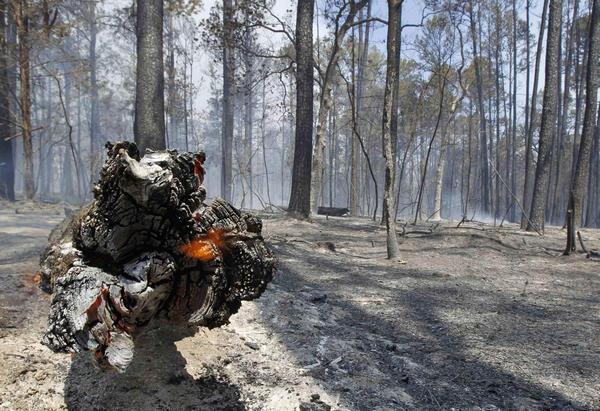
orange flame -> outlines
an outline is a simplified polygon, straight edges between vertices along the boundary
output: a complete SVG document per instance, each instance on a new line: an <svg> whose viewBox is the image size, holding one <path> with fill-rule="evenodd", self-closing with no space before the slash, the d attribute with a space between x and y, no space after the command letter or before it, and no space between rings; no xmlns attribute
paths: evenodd
<svg viewBox="0 0 600 411"><path fill-rule="evenodd" d="M211 260L220 255L221 251L227 248L225 241L224 232L227 230L221 229L211 229L207 234L195 239L190 243L179 246L178 250L189 257L206 261Z"/></svg>

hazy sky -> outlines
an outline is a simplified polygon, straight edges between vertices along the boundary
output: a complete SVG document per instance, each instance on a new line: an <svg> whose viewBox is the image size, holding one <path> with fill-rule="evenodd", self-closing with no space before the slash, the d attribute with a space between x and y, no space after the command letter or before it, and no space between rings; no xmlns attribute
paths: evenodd
<svg viewBox="0 0 600 411"><path fill-rule="evenodd" d="M422 0L405 0L403 6L403 24L415 24L420 23L424 6ZM293 28L295 25L295 17L296 1L277 0L272 10L278 17L285 18ZM418 28L406 28L403 33L402 58L418 58L412 49L411 44L419 30ZM371 43L385 53L386 26L380 23L372 25ZM327 31L325 22L322 16L325 0L316 0L317 14L319 18L315 20L313 35L316 36L318 24L318 31L321 37L327 36ZM533 0L531 6L531 31L533 36L537 38L542 1ZM387 0L373 0L372 7L372 15L387 20ZM201 62L209 60L201 51L195 59L201 63L197 65L199 72L194 74L195 78L206 77L207 65ZM203 109L208 98L208 87L201 87L195 102L196 106ZM221 0L204 0L202 10L198 16L198 20L207 16L209 11L214 4L221 3ZM517 0L517 6L521 18L525 20L525 0ZM523 99L525 95L524 87L519 87L521 91L519 99ZM275 36L269 35L270 41L287 41L287 39L276 40ZM524 83L524 73L519 73L519 82ZM289 9L293 10L292 16L285 13ZM542 63L541 74L543 80L544 68ZM534 47L532 44L532 66L533 62Z"/></svg>
<svg viewBox="0 0 600 411"><path fill-rule="evenodd" d="M405 0L403 8L403 24L410 23L420 23L423 9L423 2L420 0ZM293 28L295 25L295 13L297 2L291 1L277 0L272 12L281 18L287 17ZM385 49L386 26L380 23L372 24L371 43L380 48L384 53ZM325 22L322 16L325 2L322 0L316 0L317 14L319 20L315 19L313 34L316 38L317 28L321 37L327 36L327 30ZM387 20L387 0L374 0L372 4L372 15ZM193 74L195 78L207 77L208 65L201 63L210 59L200 50L196 59L200 64L196 65L198 72ZM200 108L204 108L208 99L209 87L200 87L199 92L195 100L196 107ZM207 17L210 10L215 4L220 4L222 0L205 0L201 11L196 18L199 20ZM403 34L403 40L409 42L411 41L418 30L413 28L407 28ZM410 57L411 50L406 47L403 51L403 57ZM294 10L292 15L287 14L286 10ZM270 36L272 41L278 41L272 37ZM285 41L283 38L279 41Z"/></svg>

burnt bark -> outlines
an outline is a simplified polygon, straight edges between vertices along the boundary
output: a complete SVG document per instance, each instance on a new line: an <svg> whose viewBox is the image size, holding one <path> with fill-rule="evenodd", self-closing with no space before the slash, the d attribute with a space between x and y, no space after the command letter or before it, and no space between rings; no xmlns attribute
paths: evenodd
<svg viewBox="0 0 600 411"><path fill-rule="evenodd" d="M539 77L539 69L541 61L542 48L549 0L544 0L539 34L536 55L533 86L530 111L528 118L526 130L527 132L525 154L525 170L523 196L523 206L525 210L529 210L531 199L531 182L533 163L532 154L533 148L533 131L535 127L535 116L537 104L537 92ZM528 218L529 216L522 212L521 219L521 228L526 229Z"/></svg>
<svg viewBox="0 0 600 411"><path fill-rule="evenodd" d="M53 293L48 326L42 342L54 351L65 352L91 351L100 365L123 372L132 360L135 339L151 321L179 326L199 325L213 328L227 323L229 317L239 309L242 300L249 300L259 297L276 271L277 261L261 237L262 221L258 218L241 212L218 197L209 205L203 203L206 192L194 172L194 153L178 154L175 150L149 152L141 160L135 143L120 142L113 145L107 143L108 157L94 190L95 202L79 213L73 215L53 231L41 259L40 288Z"/></svg>
<svg viewBox="0 0 600 411"><path fill-rule="evenodd" d="M583 129L579 146L579 150L572 189L573 193L573 213L574 223L578 225L581 223L582 210L585 187L588 176L592 144L594 136L595 119L597 100L597 94L599 81L598 76L600 73L598 66L598 61L600 57L600 0L594 0L593 2L590 26L588 37L589 47L588 65L586 76L586 95L585 100L586 104L584 116Z"/></svg>
<svg viewBox="0 0 600 411"><path fill-rule="evenodd" d="M473 7L473 1L469 1L470 28L473 48L473 59L475 71L477 90L477 108L479 113L480 131L480 143L481 185L483 211L487 213L490 211L490 184L488 163L488 152L487 143L486 124L485 109L483 91L483 82L481 74L479 57L477 49L477 42L476 25Z"/></svg>
<svg viewBox="0 0 600 411"><path fill-rule="evenodd" d="M222 153L221 168L221 196L227 201L232 202L232 153L234 126L234 61L233 52L229 43L232 29L233 5L231 0L223 0L223 25L224 29L223 48L222 56L223 60L223 101L222 124L222 138L221 149Z"/></svg>
<svg viewBox="0 0 600 411"><path fill-rule="evenodd" d="M10 87L8 65L8 54L6 36L6 6L5 2L0 2L0 46L2 49L0 51L0 197L11 201L15 201L14 188L14 167L12 142L9 138L11 134L9 102Z"/></svg>
<svg viewBox="0 0 600 411"><path fill-rule="evenodd" d="M165 148L164 95L163 33L163 0L137 0L137 57L135 113L134 132L135 140L143 154L147 147L156 151Z"/></svg>
<svg viewBox="0 0 600 411"><path fill-rule="evenodd" d="M312 30L314 7L314 0L299 0L298 5L296 33L297 97L295 142L291 192L288 212L295 217L308 218L310 214L310 195L312 152L313 110L313 53Z"/></svg>
<svg viewBox="0 0 600 411"><path fill-rule="evenodd" d="M396 49L399 45L398 14L403 2L402 0L388 0L388 20L387 43L386 82L384 97L384 108L382 122L382 131L383 153L385 161L385 170L384 199L383 203L385 211L384 220L386 227L386 231L387 259L393 259L398 258L399 254L397 237L396 236L396 223L394 218L393 201L393 177L395 174L395 159L393 153L393 147L391 131L391 122L393 114L393 88L395 84L396 73L398 69L395 57L396 53Z"/></svg>
<svg viewBox="0 0 600 411"><path fill-rule="evenodd" d="M546 201L550 174L550 152L552 141L552 136L555 129L556 111L556 106L558 102L557 86L558 68L559 62L558 57L562 4L562 0L550 0L545 73L545 84L539 142L538 156L529 222L527 226L527 231L544 231Z"/></svg>

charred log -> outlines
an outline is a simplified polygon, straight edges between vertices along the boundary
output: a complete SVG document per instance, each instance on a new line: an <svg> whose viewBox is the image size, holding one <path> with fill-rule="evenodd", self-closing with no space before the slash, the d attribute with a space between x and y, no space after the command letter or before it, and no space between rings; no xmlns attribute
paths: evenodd
<svg viewBox="0 0 600 411"><path fill-rule="evenodd" d="M80 212L71 215L51 233L48 244L41 258L40 288L52 295L48 327L42 342L55 351L69 352L92 351L99 364L124 371L132 360L135 338L152 321L182 326L199 325L211 328L226 324L230 316L238 311L242 301L258 298L275 274L277 261L261 236L262 223L259 218L241 212L221 199L214 199L210 205L203 204L207 193L195 174L193 153L179 154L174 150L149 152L141 159L134 143L120 142L113 145L107 144L108 158L100 174L100 179L94 188L94 202Z"/></svg>
<svg viewBox="0 0 600 411"><path fill-rule="evenodd" d="M340 217L343 216L347 216L350 214L350 210L348 208L326 207L318 207L318 214L323 215L332 216L336 216Z"/></svg>

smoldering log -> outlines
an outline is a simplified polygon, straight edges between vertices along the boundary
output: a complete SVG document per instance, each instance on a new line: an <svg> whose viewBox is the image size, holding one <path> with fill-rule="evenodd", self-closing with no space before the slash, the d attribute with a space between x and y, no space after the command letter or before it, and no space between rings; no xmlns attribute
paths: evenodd
<svg viewBox="0 0 600 411"><path fill-rule="evenodd" d="M251 300L259 297L275 274L277 260L261 236L262 222L258 217L243 213L217 197L208 206L204 202L207 193L194 172L194 153L179 154L173 150L149 152L141 159L135 143L119 142L114 145L107 143L108 157L93 191L95 199L91 205L69 217L51 233L48 244L41 257L40 288L52 294L48 326L42 342L54 351L67 352L92 351L98 364L123 372L132 360L135 339L152 320L179 326L198 325L213 328L227 323L230 316L238 311L242 300Z"/></svg>

